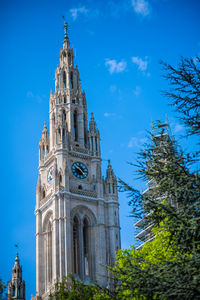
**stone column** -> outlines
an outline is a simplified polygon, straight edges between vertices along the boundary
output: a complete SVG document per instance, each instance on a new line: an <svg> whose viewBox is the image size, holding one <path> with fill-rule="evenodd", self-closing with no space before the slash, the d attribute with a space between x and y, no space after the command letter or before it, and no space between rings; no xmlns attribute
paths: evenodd
<svg viewBox="0 0 200 300"><path fill-rule="evenodd" d="M60 194L59 199L59 253L60 275L60 279L62 282L64 275L65 258L64 253L64 235L63 224L64 226L63 217L63 211L64 207L63 202L63 196L64 195Z"/></svg>
<svg viewBox="0 0 200 300"><path fill-rule="evenodd" d="M59 271L59 236L58 217L58 201L57 196L55 196L53 202L53 217L52 236L52 243L53 247L52 252L53 268L53 282L57 282L58 281Z"/></svg>
<svg viewBox="0 0 200 300"><path fill-rule="evenodd" d="M65 195L65 246L66 244L65 253L65 258L66 266L65 275L66 275L73 272L72 251L72 227L70 215L70 200L68 195Z"/></svg>
<svg viewBox="0 0 200 300"><path fill-rule="evenodd" d="M36 215L36 295L40 295L41 293L41 275L40 271L41 259L41 251L43 250L41 246L41 214L39 209L37 209L35 213Z"/></svg>

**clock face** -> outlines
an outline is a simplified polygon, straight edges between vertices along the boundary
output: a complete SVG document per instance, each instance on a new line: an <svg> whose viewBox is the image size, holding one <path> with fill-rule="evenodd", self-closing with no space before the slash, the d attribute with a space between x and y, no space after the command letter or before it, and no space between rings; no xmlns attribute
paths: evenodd
<svg viewBox="0 0 200 300"><path fill-rule="evenodd" d="M54 168L52 167L51 167L48 173L48 182L50 185L53 181L53 172Z"/></svg>
<svg viewBox="0 0 200 300"><path fill-rule="evenodd" d="M77 177L78 178L82 179L86 178L88 174L88 170L86 166L82 163L80 162L76 162L72 165L72 169L71 167L73 175Z"/></svg>

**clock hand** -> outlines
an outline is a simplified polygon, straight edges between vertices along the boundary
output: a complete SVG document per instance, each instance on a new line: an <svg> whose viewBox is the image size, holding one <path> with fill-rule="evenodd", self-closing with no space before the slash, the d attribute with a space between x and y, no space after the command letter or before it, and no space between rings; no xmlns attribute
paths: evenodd
<svg viewBox="0 0 200 300"><path fill-rule="evenodd" d="M85 177L86 175L83 171L79 166L78 166L75 167L80 171L81 171L81 172Z"/></svg>

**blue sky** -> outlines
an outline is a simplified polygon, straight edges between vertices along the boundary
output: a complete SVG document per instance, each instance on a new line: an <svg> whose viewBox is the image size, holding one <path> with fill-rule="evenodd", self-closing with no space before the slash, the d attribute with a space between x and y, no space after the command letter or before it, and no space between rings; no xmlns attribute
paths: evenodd
<svg viewBox="0 0 200 300"><path fill-rule="evenodd" d="M163 78L159 61L163 60L176 66L181 56L192 57L200 53L200 17L200 0L161 0L75 1L50 0L8 1L0 2L0 21L1 45L0 49L1 65L1 158L1 215L0 222L1 234L0 275L5 281L11 278L11 272L16 252L13 244L19 243L21 260L23 267L23 276L26 281L26 292L28 300L31 294L35 295L35 218L34 214L38 159L38 143L45 119L48 125L48 111L50 88L54 89L54 76L56 67L59 62L59 54L63 39L63 14L69 24L69 37L76 54L76 62L79 68L82 87L86 93L89 114L93 111L100 131L104 174L107 159L110 159L116 174L137 188L144 189L145 185L135 176L135 169L126 163L135 161L137 153L146 139L146 131L150 130L152 121L168 117L172 131L176 135L183 147L189 151L193 149L195 140L183 140L184 128L160 92L168 86ZM133 219L128 217L129 211L126 196L120 193L120 214L122 247L127 247L135 242L134 237Z"/></svg>

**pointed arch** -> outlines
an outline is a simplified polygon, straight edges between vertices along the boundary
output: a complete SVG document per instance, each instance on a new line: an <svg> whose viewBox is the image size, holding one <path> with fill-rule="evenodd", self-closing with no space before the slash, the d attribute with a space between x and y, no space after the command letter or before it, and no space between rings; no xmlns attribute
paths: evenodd
<svg viewBox="0 0 200 300"><path fill-rule="evenodd" d="M89 276L90 272L89 267L89 230L88 228L89 226L87 217L84 217L83 224L83 250L84 262L83 260L84 266L84 274L85 276Z"/></svg>
<svg viewBox="0 0 200 300"><path fill-rule="evenodd" d="M96 224L96 217L91 210L84 206L76 206L71 212L72 225L73 247L73 260L74 268L73 270L74 274L78 274L81 280L85 280L89 277L92 280L95 276L95 233L94 228Z"/></svg>
<svg viewBox="0 0 200 300"><path fill-rule="evenodd" d="M63 87L65 90L66 86L66 73L67 72L63 71Z"/></svg>
<svg viewBox="0 0 200 300"><path fill-rule="evenodd" d="M70 75L70 87L72 90L74 86L73 79L73 72L71 70Z"/></svg>
<svg viewBox="0 0 200 300"><path fill-rule="evenodd" d="M44 261L44 267L43 271L44 273L45 291L47 290L49 284L52 283L53 266L52 243L53 222L53 214L52 210L49 210L46 214L43 221L42 225L43 233L43 242L42 240L43 246L43 252L42 256Z"/></svg>
<svg viewBox="0 0 200 300"><path fill-rule="evenodd" d="M62 121L65 122L66 120L66 112L64 108L62 111Z"/></svg>

